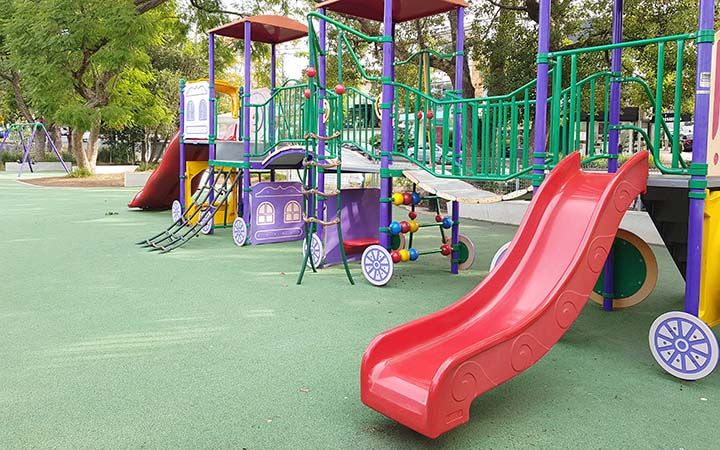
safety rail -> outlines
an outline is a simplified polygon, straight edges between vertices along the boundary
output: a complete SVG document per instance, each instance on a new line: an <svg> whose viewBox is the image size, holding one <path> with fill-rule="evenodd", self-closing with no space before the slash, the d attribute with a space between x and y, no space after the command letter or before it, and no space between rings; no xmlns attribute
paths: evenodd
<svg viewBox="0 0 720 450"><path fill-rule="evenodd" d="M263 157L269 154L277 148L286 145L299 145L304 144L306 131L305 114L306 105L305 90L309 88L307 83L298 83L292 84L288 83L280 87L276 88L270 97L262 103L249 105L252 120L251 135L244 138L249 138L251 146L250 155L254 157ZM243 123L244 108L241 108L240 123Z"/></svg>

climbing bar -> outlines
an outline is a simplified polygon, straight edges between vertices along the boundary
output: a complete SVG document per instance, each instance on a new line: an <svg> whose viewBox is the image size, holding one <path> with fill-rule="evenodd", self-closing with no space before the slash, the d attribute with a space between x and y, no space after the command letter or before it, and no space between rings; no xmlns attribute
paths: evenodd
<svg viewBox="0 0 720 450"><path fill-rule="evenodd" d="M336 225L340 223L340 219L338 218L335 219L330 221L324 221L320 219L313 217L302 216L305 223L312 223L319 224L323 226L331 226Z"/></svg>
<svg viewBox="0 0 720 450"><path fill-rule="evenodd" d="M306 140L310 139L314 139L327 142L330 141L334 140L342 136L342 132L338 131L333 134L334 135L328 136L320 136L314 133L308 133L304 136Z"/></svg>

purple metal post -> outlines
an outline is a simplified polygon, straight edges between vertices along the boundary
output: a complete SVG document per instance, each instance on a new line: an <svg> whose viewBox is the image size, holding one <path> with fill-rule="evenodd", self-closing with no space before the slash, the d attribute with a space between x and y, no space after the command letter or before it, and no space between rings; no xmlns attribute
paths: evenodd
<svg viewBox="0 0 720 450"><path fill-rule="evenodd" d="M45 134L46 139L49 143L54 153L63 167L66 173L70 173L70 171L62 157L61 153L58 150L49 133L45 127L43 123L39 123L39 125L42 129Z"/></svg>
<svg viewBox="0 0 720 450"><path fill-rule="evenodd" d="M32 123L32 131L29 139L27 143L26 143L20 130L20 135L21 143L23 147L23 157L19 169L18 173L18 177L20 177L22 173L25 161L27 162L31 173L34 173L30 156L30 152L31 152L37 127L37 123Z"/></svg>
<svg viewBox="0 0 720 450"><path fill-rule="evenodd" d="M710 101L710 75L712 67L712 55L714 31L714 0L700 0L699 7L699 18L697 46L696 95L694 117L694 135L691 170L692 174L691 178L695 183L702 184L706 181L705 166L707 159L707 151L708 125ZM685 312L698 316L699 306L704 213L704 202L705 192L703 188L692 187L690 191L689 225L688 234L688 251L686 275L685 306Z"/></svg>
<svg viewBox="0 0 720 450"><path fill-rule="evenodd" d="M209 160L214 160L216 156L216 149L215 145L216 135L216 110L215 105L216 101L215 84L215 34L210 32L208 42L209 78L208 77L209 91L209 105L208 118L209 116L208 157ZM212 190L209 197L210 206L214 203L215 196ZM215 179L212 174L207 181L214 187Z"/></svg>
<svg viewBox="0 0 720 450"><path fill-rule="evenodd" d="M393 0L384 0L384 35L385 41L383 45L383 73L381 135L381 196L379 225L381 229L380 236L380 245L390 250L391 245L391 239L387 229L392 219L392 204L387 201L391 196L393 187L393 181L389 172L390 156L393 150L395 137L392 120L392 110L394 99L394 43L392 39L394 29L392 12Z"/></svg>
<svg viewBox="0 0 720 450"><path fill-rule="evenodd" d="M618 165L617 156L619 152L619 131L616 127L620 124L620 108L621 86L618 78L621 74L622 66L622 48L616 48L612 50L611 63L611 69L613 76L610 86L609 104L609 120L608 151L611 157L608 161L608 174L617 172ZM603 300L603 310L608 311L613 311L614 285L614 253L611 248L604 267ZM612 38L613 45L623 41L623 28L624 0L614 0Z"/></svg>
<svg viewBox="0 0 720 450"><path fill-rule="evenodd" d="M462 98L463 94L464 45L465 33L464 21L465 13L464 7L457 8L457 35L455 65L455 90L457 95ZM452 216L453 224L451 236L452 242L451 273L457 274L459 270L458 265L459 252L456 250L459 242L459 231L460 209L459 202L456 201L452 203ZM463 130L462 129L462 113L461 108L464 106L456 103L455 120L454 150L455 156L455 167L458 168L464 163L461 159Z"/></svg>
<svg viewBox="0 0 720 450"><path fill-rule="evenodd" d="M250 141L251 129L250 117L251 111L250 105L251 91L251 48L252 44L251 33L251 23L247 20L244 24L244 79L243 116L244 123L243 127L244 159L245 167L243 170L243 218L246 224L250 224L250 201L251 185L250 162L250 155L251 145Z"/></svg>
<svg viewBox="0 0 720 450"><path fill-rule="evenodd" d="M271 58L270 81L271 95L269 104L268 123L269 123L268 130L269 135L268 140L271 148L275 143L276 132L275 131L275 97L277 86L277 81L276 72L277 68L276 59L277 57L276 44L272 43L271 46Z"/></svg>
<svg viewBox="0 0 720 450"><path fill-rule="evenodd" d="M325 53L327 45L327 23L324 19L320 19L319 26L319 40L320 52L318 60L319 65L317 74L319 83L318 96L318 135L322 137L327 135L324 119L324 100L327 94L326 88L327 78L327 59ZM318 208L317 215L321 220L325 220L324 212L325 210L325 201L321 196L318 202ZM326 145L325 141L321 139L318 143L318 155L320 160L324 159L326 152ZM323 171L318 172L317 186L321 191L325 191L325 175ZM322 238L324 235L324 227L318 223L318 233ZM320 14L325 15L327 10L321 7Z"/></svg>
<svg viewBox="0 0 720 450"><path fill-rule="evenodd" d="M550 23L551 0L540 0L539 5L539 27L538 42L536 99L535 120L533 165L533 173L532 182L534 187L539 187L544 177L544 171L546 148L547 114L548 85L549 77L549 59L548 55L550 48Z"/></svg>
<svg viewBox="0 0 720 450"><path fill-rule="evenodd" d="M185 187L186 171L186 151L184 139L185 123L185 96L184 92L185 88L185 79L180 79L180 93L179 128L179 202L184 213L186 205L185 203L186 191Z"/></svg>

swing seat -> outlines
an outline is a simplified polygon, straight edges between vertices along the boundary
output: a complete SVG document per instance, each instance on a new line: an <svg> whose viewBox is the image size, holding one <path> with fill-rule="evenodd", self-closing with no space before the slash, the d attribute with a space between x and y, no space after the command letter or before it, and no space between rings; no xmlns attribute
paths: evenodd
<svg viewBox="0 0 720 450"><path fill-rule="evenodd" d="M379 239L372 237L368 237L366 238L362 238L343 240L343 245L346 255L352 255L361 253L367 248L373 245L379 245Z"/></svg>

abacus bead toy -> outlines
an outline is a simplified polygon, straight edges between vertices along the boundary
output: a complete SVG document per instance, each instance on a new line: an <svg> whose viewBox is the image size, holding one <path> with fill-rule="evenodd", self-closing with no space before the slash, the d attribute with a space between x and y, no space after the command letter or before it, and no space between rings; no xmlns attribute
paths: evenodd
<svg viewBox="0 0 720 450"><path fill-rule="evenodd" d="M415 220L417 217L417 213L413 211L411 211L408 213L408 217L412 220Z"/></svg>
<svg viewBox="0 0 720 450"><path fill-rule="evenodd" d="M412 248L411 248L407 251L409 251L409 256L411 261L416 261L419 257L419 255L416 249Z"/></svg>
<svg viewBox="0 0 720 450"><path fill-rule="evenodd" d="M402 262L406 262L410 260L410 254L408 250L407 249L403 249L399 251L399 252L401 259Z"/></svg>
<svg viewBox="0 0 720 450"><path fill-rule="evenodd" d="M399 222L395 221L394 221L390 223L389 227L390 233L396 235L401 233L401 226Z"/></svg>
<svg viewBox="0 0 720 450"><path fill-rule="evenodd" d="M452 228L453 224L453 220L449 217L445 217L442 221L442 227L446 229Z"/></svg>
<svg viewBox="0 0 720 450"><path fill-rule="evenodd" d="M412 233L416 233L419 229L419 225L415 220L411 220L408 224L409 224L409 232Z"/></svg>
<svg viewBox="0 0 720 450"><path fill-rule="evenodd" d="M401 257L399 251L395 250L391 252L391 258L394 263L398 263L401 262Z"/></svg>
<svg viewBox="0 0 720 450"><path fill-rule="evenodd" d="M410 226L408 222L406 221L400 221L401 233L404 233L402 234L408 233L410 230Z"/></svg>
<svg viewBox="0 0 720 450"><path fill-rule="evenodd" d="M446 256L451 254L452 253L452 249L450 245L446 244L442 244L440 248L441 252L442 255Z"/></svg>
<svg viewBox="0 0 720 450"><path fill-rule="evenodd" d="M404 201L404 198L402 193L394 193L392 196L392 200L394 205L402 205Z"/></svg>
<svg viewBox="0 0 720 450"><path fill-rule="evenodd" d="M412 203L412 194L408 192L406 192L402 194L403 196L403 204L406 205L411 205Z"/></svg>
<svg viewBox="0 0 720 450"><path fill-rule="evenodd" d="M439 223L443 221L443 216L438 214L438 215L435 216L435 221Z"/></svg>
<svg viewBox="0 0 720 450"><path fill-rule="evenodd" d="M422 197L419 193L415 192L414 192L411 194L412 198L412 204L415 205L419 204L421 202L422 198Z"/></svg>

